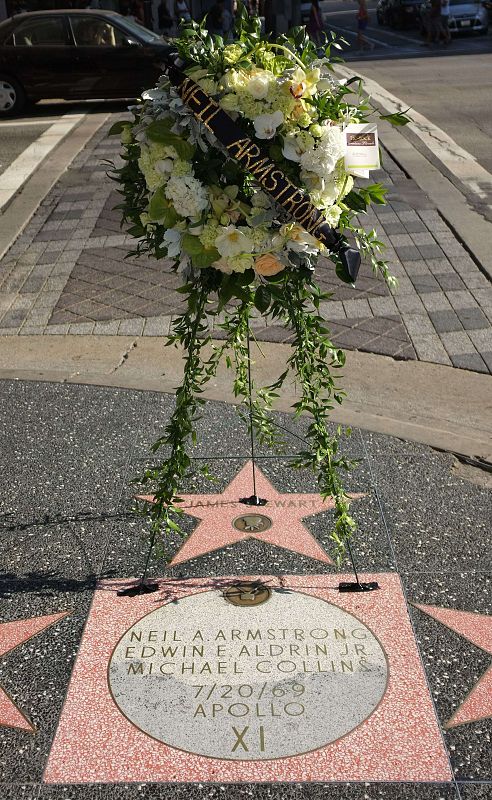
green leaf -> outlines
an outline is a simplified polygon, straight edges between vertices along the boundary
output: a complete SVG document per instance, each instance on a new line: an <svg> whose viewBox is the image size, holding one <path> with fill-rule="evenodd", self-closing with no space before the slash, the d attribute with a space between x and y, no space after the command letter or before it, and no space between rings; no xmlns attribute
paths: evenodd
<svg viewBox="0 0 492 800"><path fill-rule="evenodd" d="M111 127L108 133L108 136L120 135L126 127L131 127L131 123L128 121L116 121Z"/></svg>
<svg viewBox="0 0 492 800"><path fill-rule="evenodd" d="M216 261L220 259L220 254L216 248L205 248L202 252L192 255L192 265L198 268L202 268L210 266Z"/></svg>
<svg viewBox="0 0 492 800"><path fill-rule="evenodd" d="M148 212L151 220L160 223L167 228L171 228L175 225L179 218L179 216L164 195L164 190L161 186L154 194L150 200Z"/></svg>
<svg viewBox="0 0 492 800"><path fill-rule="evenodd" d="M271 293L268 287L262 284L257 289L255 293L254 302L255 307L259 310L262 314L266 312L270 305L271 301Z"/></svg>
<svg viewBox="0 0 492 800"><path fill-rule="evenodd" d="M343 201L349 208L357 212L361 211L365 211L367 207L367 203L365 199L359 193L352 189L346 196Z"/></svg>
<svg viewBox="0 0 492 800"><path fill-rule="evenodd" d="M149 204L149 210L148 212L151 219L155 221L160 220L163 216L169 205L168 201L165 197L163 188L159 188L153 195Z"/></svg>
<svg viewBox="0 0 492 800"><path fill-rule="evenodd" d="M380 115L380 119L384 120L388 122L394 126L404 126L410 122L410 118L405 115L411 109L409 108L404 112L397 112L392 114L384 115Z"/></svg>
<svg viewBox="0 0 492 800"><path fill-rule="evenodd" d="M132 236L136 237L140 237L145 235L145 230L142 225L135 224L137 225L132 226L128 229L128 233Z"/></svg>
<svg viewBox="0 0 492 800"><path fill-rule="evenodd" d="M365 187L359 190L362 197L368 202L372 202L376 204L386 204L385 196L388 190L381 184L374 184Z"/></svg>
<svg viewBox="0 0 492 800"><path fill-rule="evenodd" d="M180 159L185 160L189 160L193 157L194 151L193 146L176 134L170 132L167 120L158 120L151 123L146 129L146 135L151 141L165 145L174 147Z"/></svg>
<svg viewBox="0 0 492 800"><path fill-rule="evenodd" d="M200 254L204 251L204 247L199 238L199 237L192 235L188 233L185 233L182 238L182 248L185 253L192 256Z"/></svg>

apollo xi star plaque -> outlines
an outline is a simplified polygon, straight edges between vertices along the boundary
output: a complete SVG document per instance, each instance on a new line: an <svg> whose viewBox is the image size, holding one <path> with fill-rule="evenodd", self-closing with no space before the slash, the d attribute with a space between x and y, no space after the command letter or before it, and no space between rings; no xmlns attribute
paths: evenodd
<svg viewBox="0 0 492 800"><path fill-rule="evenodd" d="M220 591L209 591L182 598L178 602L159 607L131 626L118 641L109 663L108 680L112 698L126 718L146 734L174 748L217 759L262 760L294 756L323 747L349 733L373 713L385 693L388 675L386 656L375 634L354 615L321 599L298 592L273 591L266 603L238 605L229 603Z"/></svg>
<svg viewBox="0 0 492 800"><path fill-rule="evenodd" d="M42 781L49 784L230 783L335 781L448 782L452 776L411 626L399 578L394 573L362 574L362 581L379 581L380 591L366 595L339 594L338 583L351 577L329 573L317 575L245 576L156 579L157 592L131 598L118 593L135 579L106 579L97 586ZM238 508L230 517L246 516L246 526L264 525L263 514Z"/></svg>

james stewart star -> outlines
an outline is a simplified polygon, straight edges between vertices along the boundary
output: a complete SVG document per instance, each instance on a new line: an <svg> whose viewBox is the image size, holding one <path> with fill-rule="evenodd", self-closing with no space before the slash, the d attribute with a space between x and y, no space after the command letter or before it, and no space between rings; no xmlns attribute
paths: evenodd
<svg viewBox="0 0 492 800"><path fill-rule="evenodd" d="M4 623L0 624L0 657L10 652L71 613L67 611L44 616ZM35 729L26 716L20 711L4 689L0 686L0 726L16 728L34 733Z"/></svg>
<svg viewBox="0 0 492 800"><path fill-rule="evenodd" d="M435 619L486 652L492 655L492 617L480 614L417 604L412 604L417 608ZM460 725L492 717L492 664L476 684L445 726L448 729Z"/></svg>
<svg viewBox="0 0 492 800"><path fill-rule="evenodd" d="M220 495L181 495L183 502L179 505L186 513L199 519L200 523L187 539L170 563L175 565L204 554L247 539L256 539L328 563L333 563L314 537L301 522L303 518L335 507L332 497L323 501L319 494L280 494L256 466L255 470L257 495L267 500L266 505L253 507L240 503L240 499L251 494L252 484L252 462L248 462ZM135 499L153 503L153 495L140 496ZM351 499L361 498L362 494L350 494Z"/></svg>

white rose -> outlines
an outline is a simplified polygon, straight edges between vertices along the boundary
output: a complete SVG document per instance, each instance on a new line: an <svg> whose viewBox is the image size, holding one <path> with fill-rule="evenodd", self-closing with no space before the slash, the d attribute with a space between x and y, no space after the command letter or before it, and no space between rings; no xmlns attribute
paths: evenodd
<svg viewBox="0 0 492 800"><path fill-rule="evenodd" d="M245 88L254 99L261 100L267 96L270 85L272 81L272 76L267 71L255 71L247 81Z"/></svg>
<svg viewBox="0 0 492 800"><path fill-rule="evenodd" d="M163 159L156 162L154 166L155 170L161 175L165 175L166 174L171 173L174 163L172 159L168 158L167 159Z"/></svg>

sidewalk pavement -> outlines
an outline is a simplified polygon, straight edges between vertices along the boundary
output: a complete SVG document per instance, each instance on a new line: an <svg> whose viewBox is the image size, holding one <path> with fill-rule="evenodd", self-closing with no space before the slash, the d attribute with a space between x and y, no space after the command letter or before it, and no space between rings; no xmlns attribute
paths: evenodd
<svg viewBox="0 0 492 800"><path fill-rule="evenodd" d="M180 307L180 296L173 291L179 282L166 263L143 258L124 259L133 242L120 227L120 212L113 209L119 199L115 184L108 179L103 159L118 159L118 141L107 137L109 121L82 151L43 202L35 216L0 262L0 335L61 335L162 336L168 332L171 319ZM492 370L492 285L441 216L438 209L385 151L384 170L371 176L389 185L389 204L372 208L363 220L365 226L374 226L387 246L386 255L400 285L392 295L382 281L375 278L365 264L354 288L343 285L336 278L329 262L319 269L318 280L323 289L333 292L333 298L323 310L331 326L335 343L344 348L382 354L397 359L412 359L490 374ZM254 330L259 341L285 342L286 331L274 325Z"/></svg>
<svg viewBox="0 0 492 800"><path fill-rule="evenodd" d="M161 378L160 341L178 307L175 278L165 264L123 258L131 240L120 230L114 186L107 179L100 159L117 157L117 146L104 127L64 174L0 264L3 350L11 356L10 373L2 361L0 395L3 425L0 429L1 508L0 651L0 795L3 800L219 800L490 800L492 790L490 690L492 553L490 546L491 493L484 472L458 464L452 455L399 439L417 422L415 403L432 405L434 429L444 428L450 405L468 418L453 416L453 442L462 429L486 433L488 374L491 365L491 287L435 208L387 155L384 163L391 183L390 208L377 209L401 288L394 296L365 270L353 291L332 280L328 269L319 275L323 285L336 293L326 312L339 344L370 353L349 353L361 408L369 401L368 372L378 377L386 406L401 412L391 436L356 428L342 444L343 453L360 463L345 481L347 490L358 495L351 508L359 526L353 553L364 578L379 580L382 590L347 600L358 622L373 608L376 636L385 641L390 674L389 693L399 696L399 715L387 717L384 704L355 733L334 742L333 779L325 783L316 770L280 783L219 783L213 776L215 759L206 759L212 777L194 782L161 781L157 761L163 749L118 713L105 683L109 663L93 655L95 587L103 579L99 594L112 591L108 581L142 574L148 552L147 525L128 511L136 488L130 482L149 465L149 451L173 408L172 380ZM318 579L328 582L331 608L342 606L335 566L255 538L211 551L171 568L160 558L151 559L149 575L176 579L181 586L191 578L262 575L267 564L284 597L304 577L303 591L309 593ZM209 457L218 482L212 486L197 472L182 489L190 494L222 492L249 458L249 439L230 404L217 402L225 384L217 382L199 420L195 467ZM288 469L285 457L273 457L258 449L258 465L279 493L316 493L312 475ZM333 510L306 517L304 525L329 554ZM286 351L278 329L270 326L254 331L272 357ZM101 679L106 712L99 718L95 708L100 699L89 680L80 688L81 669ZM277 422L302 437L306 423L279 412ZM133 389L117 387L121 364L127 364ZM76 729L71 710L85 704L86 717ZM127 598L129 615L143 616L138 598ZM97 623L118 642L111 615ZM51 362L58 341L66 350L66 361ZM183 528L191 535L199 521L186 513ZM189 758L179 750L171 750L171 767ZM162 590L145 603L165 604L170 597ZM132 780L134 762L144 760L143 777ZM433 745L422 760L416 756L423 740ZM111 779L99 783L93 770L111 772ZM289 436L287 454L298 449L299 441ZM167 542L171 556L180 548L179 539ZM425 372L428 393L423 397L419 380ZM399 597L398 617L386 610ZM152 384L141 372L152 362ZM369 731L376 731L385 744L380 749ZM442 449L454 450L447 430ZM95 755L89 768L82 753Z"/></svg>

